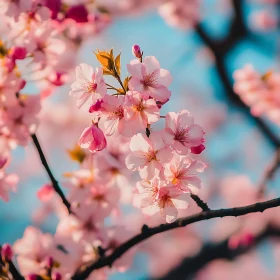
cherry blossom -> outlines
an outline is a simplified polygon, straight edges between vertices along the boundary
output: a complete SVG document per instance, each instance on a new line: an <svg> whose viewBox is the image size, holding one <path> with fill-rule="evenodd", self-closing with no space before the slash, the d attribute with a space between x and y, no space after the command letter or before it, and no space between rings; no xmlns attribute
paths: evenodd
<svg viewBox="0 0 280 280"><path fill-rule="evenodd" d="M131 128L135 128L133 129L134 135L135 133L144 131L145 129L148 125L158 121L160 117L159 113L159 109L156 103L153 99L143 100L140 93L136 92L128 92L127 95L126 101L124 105L125 106L124 115L126 120L130 122L131 122Z"/></svg>
<svg viewBox="0 0 280 280"><path fill-rule="evenodd" d="M101 129L99 128L94 124L91 126L86 128L83 132L79 140L79 144L82 148L89 149L90 152L94 153L94 152L103 150L107 146L107 142Z"/></svg>
<svg viewBox="0 0 280 280"><path fill-rule="evenodd" d="M32 273L40 273L41 270L47 258L50 254L54 246L53 239L52 235L47 233L46 234L42 233L39 229L32 227L27 227L25 231L22 239L17 240L13 246L13 250L17 256L17 261L21 271L25 276Z"/></svg>
<svg viewBox="0 0 280 280"><path fill-rule="evenodd" d="M105 82L103 78L103 73L102 68L96 68L96 71L90 66L82 62L76 69L76 75L77 81L72 84L72 89L69 95L77 98L77 104L78 108L83 110L88 111L91 106L99 99L102 99L105 94L106 94L107 90Z"/></svg>
<svg viewBox="0 0 280 280"><path fill-rule="evenodd" d="M143 98L148 99L150 96L161 102L165 102L169 100L171 93L168 89L168 86L171 84L172 78L169 71L160 68L160 65L157 59L153 56L145 57L143 63L138 60L132 60L129 65L127 63L127 68L132 77L129 82L129 87L131 90L140 92L142 94Z"/></svg>
<svg viewBox="0 0 280 280"><path fill-rule="evenodd" d="M165 145L161 136L159 133L152 133L149 138L140 133L136 135L131 138L130 147L131 153L127 156L126 161L127 168L131 170L138 170L140 175L142 179L151 179L159 174L162 169L164 164L168 163L171 159L173 155L171 149Z"/></svg>
<svg viewBox="0 0 280 280"><path fill-rule="evenodd" d="M151 181L142 181L138 183L137 188L139 192L139 198L140 203L139 207L143 208L143 211L145 214L152 215L159 212L165 220L169 223L173 222L177 217L178 213L178 209L184 209L188 208L188 202L189 194L182 192L176 188L162 185L159 179L156 178Z"/></svg>
<svg viewBox="0 0 280 280"><path fill-rule="evenodd" d="M192 115L187 110L181 110L178 114L171 112L166 115L166 120L165 127L167 134L165 138L167 142L169 142L172 148L179 154L186 155L189 151L198 147L201 153L204 149L204 132L202 128L198 125L194 124L194 119Z"/></svg>
<svg viewBox="0 0 280 280"><path fill-rule="evenodd" d="M186 158L175 154L170 162L165 165L164 172L164 178L171 183L184 191L190 192L196 194L198 193L198 190L201 186L201 180L197 177L198 173L203 171L205 166L202 162L199 162L190 158Z"/></svg>

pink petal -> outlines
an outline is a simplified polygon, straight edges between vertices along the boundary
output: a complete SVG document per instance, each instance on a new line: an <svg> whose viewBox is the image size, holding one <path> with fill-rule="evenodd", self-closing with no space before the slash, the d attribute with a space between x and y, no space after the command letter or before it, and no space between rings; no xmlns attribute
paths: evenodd
<svg viewBox="0 0 280 280"><path fill-rule="evenodd" d="M139 80L143 79L142 70L144 67L142 63L136 59L133 60L129 63L131 64L127 64L127 68L128 72L133 76L131 77L135 77L139 79Z"/></svg>
<svg viewBox="0 0 280 280"><path fill-rule="evenodd" d="M153 56L149 56L145 57L145 58L143 62L147 70L147 73L148 75L153 73L155 70L160 69L160 65L157 59Z"/></svg>
<svg viewBox="0 0 280 280"><path fill-rule="evenodd" d="M194 121L194 119L190 112L186 110L183 110L179 112L177 120L177 124L183 127L187 127L191 125L193 125Z"/></svg>
<svg viewBox="0 0 280 280"><path fill-rule="evenodd" d="M170 99L171 93L166 87L161 85L158 85L154 87L149 87L149 92L150 96L151 96L157 100L157 101L166 102Z"/></svg>
<svg viewBox="0 0 280 280"><path fill-rule="evenodd" d="M146 136L142 136L144 135L139 133L138 134L132 137L130 144L130 150L132 151L136 151L147 152L150 148L151 147L148 140Z"/></svg>
<svg viewBox="0 0 280 280"><path fill-rule="evenodd" d="M144 157L142 152L138 151L133 151L135 152L131 152L126 158L125 161L126 165L129 170L135 170L144 166L147 162L145 157Z"/></svg>

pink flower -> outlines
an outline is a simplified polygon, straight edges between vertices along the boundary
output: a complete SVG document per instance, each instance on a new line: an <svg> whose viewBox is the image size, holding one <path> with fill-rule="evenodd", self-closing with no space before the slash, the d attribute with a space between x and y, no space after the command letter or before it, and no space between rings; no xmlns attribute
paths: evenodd
<svg viewBox="0 0 280 280"><path fill-rule="evenodd" d="M107 146L107 142L102 130L99 128L94 124L91 126L86 128L83 132L79 140L79 144L82 148L87 149L89 149L90 152L94 153L94 152L103 150Z"/></svg>
<svg viewBox="0 0 280 280"><path fill-rule="evenodd" d="M20 270L23 275L27 275L33 273L37 273L39 274L47 258L50 254L54 247L53 237L49 233L44 234L38 229L34 227L27 227L22 238L16 241L13 247L14 251L17 256L17 260Z"/></svg>
<svg viewBox="0 0 280 280"><path fill-rule="evenodd" d="M136 92L128 92L125 104L124 103L125 109L124 114L126 120L130 122L130 126L126 128L129 129L135 134L138 132L143 132L146 128L148 124L151 124L159 120L160 116L158 107L154 99L143 100L140 93Z"/></svg>
<svg viewBox="0 0 280 280"><path fill-rule="evenodd" d="M189 194L184 193L176 188L172 187L167 187L163 185L161 181L157 177L151 181L144 181L138 182L137 187L139 193L136 198L139 202L139 207L143 209L144 214L153 215L159 212L166 221L168 223L175 221L178 215L178 209L184 209L188 208L188 204Z"/></svg>
<svg viewBox="0 0 280 280"><path fill-rule="evenodd" d="M107 91L106 85L103 76L103 71L101 67L97 68L95 73L94 70L90 65L83 63L76 67L76 77L77 81L72 84L71 88L72 88L69 94L77 99L77 104L78 108L83 110L88 111L92 104L93 104L99 99L103 98Z"/></svg>
<svg viewBox="0 0 280 280"><path fill-rule="evenodd" d="M15 174L5 174L2 170L0 173L0 199L1 199L6 202L10 201L9 200L9 192L11 191L15 192L17 190L18 176Z"/></svg>
<svg viewBox="0 0 280 280"><path fill-rule="evenodd" d="M161 136L159 133L153 132L149 138L139 133L132 137L130 144L131 153L127 156L125 161L128 169L133 170L138 170L142 179L151 179L156 176L158 176L163 167L164 164L169 162L173 156L171 148L165 146Z"/></svg>
<svg viewBox="0 0 280 280"><path fill-rule="evenodd" d="M159 101L164 102L168 101L170 97L171 93L167 87L171 84L172 78L169 71L160 68L160 64L154 56L149 56L144 59L143 63L142 63L136 59L131 61L127 66L128 71L132 76L129 82L129 89L137 91L142 94L143 98L148 99L150 96Z"/></svg>
<svg viewBox="0 0 280 280"><path fill-rule="evenodd" d="M103 100L103 102L101 105L102 109L103 109L100 115L100 121L99 123L106 135L110 136L115 135L113 136L117 136L120 134L126 137L131 137L137 133L140 129L138 127L139 123L135 124L135 120L142 121L141 118L137 118L137 113L134 119L132 115L130 121L130 115L125 113L127 108L125 104L129 105L133 105L133 100L127 101L128 96L114 96L106 95ZM152 110L151 103L148 107ZM140 128L143 129L143 121ZM152 116L148 118L152 119ZM146 113L148 114L148 110ZM144 117L146 120L148 119Z"/></svg>
<svg viewBox="0 0 280 280"><path fill-rule="evenodd" d="M194 0L190 1L186 0L174 0L170 1L166 1L162 4L159 7L159 13L165 20L168 24L174 27L182 29L182 30L186 30L193 27L199 20L200 18L200 0Z"/></svg>
<svg viewBox="0 0 280 280"><path fill-rule="evenodd" d="M17 20L20 14L24 12L26 12L30 10L32 5L32 1L30 0L20 0L16 1L8 0L2 0L0 4L1 14L5 14L6 16L13 17Z"/></svg>
<svg viewBox="0 0 280 280"><path fill-rule="evenodd" d="M196 153L204 151L204 145L201 144L204 143L204 132L199 125L194 124L194 119L192 115L186 110L181 110L178 114L171 112L166 115L166 121L165 126L166 132L165 139L166 143L170 144L173 149L179 154L186 155L190 149ZM191 148L200 147L201 148L193 149Z"/></svg>
<svg viewBox="0 0 280 280"><path fill-rule="evenodd" d="M7 107L2 116L3 126L2 130L5 134L9 134L9 136L15 139L19 145L27 145L30 134L35 132L38 122L37 116L41 108L40 99L40 95L20 95L19 100L12 105Z"/></svg>
<svg viewBox="0 0 280 280"><path fill-rule="evenodd" d="M103 217L99 216L99 213L89 205L82 204L75 209L75 216L71 215L66 216L64 219L61 219L57 227L56 235L62 238L66 238L71 237L76 242L84 241L91 242L95 240L101 240L105 238L103 224Z"/></svg>
<svg viewBox="0 0 280 280"><path fill-rule="evenodd" d="M201 186L201 180L197 177L198 173L203 171L205 166L200 162L193 160L190 158L183 157L175 154L171 162L165 165L164 172L164 178L171 183L184 191L193 193L197 194L198 190Z"/></svg>

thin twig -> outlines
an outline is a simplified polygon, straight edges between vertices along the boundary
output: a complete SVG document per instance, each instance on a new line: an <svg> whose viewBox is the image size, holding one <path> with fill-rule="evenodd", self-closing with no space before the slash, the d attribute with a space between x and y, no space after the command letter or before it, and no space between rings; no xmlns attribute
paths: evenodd
<svg viewBox="0 0 280 280"><path fill-rule="evenodd" d="M179 219L172 223L168 224L162 224L156 227L150 228L148 227L143 231L137 235L127 241L114 250L114 252L109 255L99 259L98 261L88 266L83 266L79 269L76 272L72 277L72 280L83 280L87 279L92 272L103 267L110 266L120 257L131 248L154 235L177 228L183 227L193 223L214 218L232 216L236 217L256 212L262 212L267 209L276 207L280 206L280 197L278 198L242 207L224 209L204 211L194 215L184 218Z"/></svg>
<svg viewBox="0 0 280 280"><path fill-rule="evenodd" d="M243 109L243 112L255 122L258 127L263 133L271 143L276 148L280 147L280 141L278 138L265 123L261 118L253 116L250 112L250 109L240 98L233 90L231 79L229 78L226 70L225 63L224 59L225 53L221 53L217 45L208 35L205 31L201 24L196 25L196 31L199 36L203 42L207 45L214 55L215 59L217 72L223 85L225 89L225 93L227 94L228 99L238 106ZM239 41L235 40L233 41L236 43Z"/></svg>
<svg viewBox="0 0 280 280"><path fill-rule="evenodd" d="M203 211L207 211L210 210L210 209L207 204L208 203L206 203L199 197L197 195L191 194L191 198L196 202L197 206L201 208Z"/></svg>
<svg viewBox="0 0 280 280"><path fill-rule="evenodd" d="M258 194L260 197L264 194L267 184L270 180L272 180L277 170L280 166L280 148L276 150L273 160L270 164L261 181L259 185L259 189Z"/></svg>
<svg viewBox="0 0 280 280"><path fill-rule="evenodd" d="M280 238L280 229L274 227L268 226L264 231L257 236L254 237L254 243L249 246L239 248L235 249L231 249L228 245L228 238L222 241L217 243L208 243L204 244L198 254L191 257L187 257L182 260L181 264L173 269L167 274L161 277L154 279L148 279L151 280L171 280L175 279L178 280L193 279L195 274L206 265L212 261L219 259L231 260L232 261L243 254L247 253L268 238Z"/></svg>
<svg viewBox="0 0 280 280"><path fill-rule="evenodd" d="M71 209L71 205L67 199L66 198L63 192L60 187L58 182L55 178L50 168L46 159L43 151L38 140L37 136L34 134L31 135L34 144L37 150L40 157L42 163L52 183L53 187L56 192L60 197L61 198L63 203L66 207L70 215L72 213Z"/></svg>

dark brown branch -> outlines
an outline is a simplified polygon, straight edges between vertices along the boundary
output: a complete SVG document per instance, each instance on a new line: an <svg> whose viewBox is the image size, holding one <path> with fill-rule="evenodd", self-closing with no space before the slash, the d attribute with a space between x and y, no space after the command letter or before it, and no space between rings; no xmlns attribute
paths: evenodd
<svg viewBox="0 0 280 280"><path fill-rule="evenodd" d="M244 36L250 35L248 30L246 26L244 16L242 10L242 6L244 1L240 0L231 0L234 12L233 20L232 21L229 32L226 37L222 40L216 43L218 52L224 55L242 39L246 37Z"/></svg>
<svg viewBox="0 0 280 280"><path fill-rule="evenodd" d="M192 257L185 258L181 263L181 264L172 270L164 276L156 279L157 280L171 280L175 279L178 280L193 279L195 274L206 265L212 261L218 259L234 260L236 258L248 252L253 249L264 240L267 240L267 238L280 237L280 229L269 227L259 235L255 237L254 243L250 246L245 247L236 249L230 249L228 245L228 239L222 241L218 243L209 243L204 245L198 254Z"/></svg>
<svg viewBox="0 0 280 280"><path fill-rule="evenodd" d="M9 270L12 275L14 280L24 280L24 278L19 272L15 266L12 261L9 261Z"/></svg>
<svg viewBox="0 0 280 280"><path fill-rule="evenodd" d="M41 147L37 137L35 134L32 134L31 136L35 146L37 150L40 157L42 163L52 183L53 187L56 192L60 197L63 203L66 207L69 213L73 213L71 211L71 204L69 203L60 187L58 182L53 175L53 174L49 166Z"/></svg>
<svg viewBox="0 0 280 280"><path fill-rule="evenodd" d="M204 30L200 23L196 28L197 33L201 39L210 49L213 53L216 61L216 69L222 83L225 89L228 99L236 105L240 107L247 116L254 120L256 124L273 146L277 148L280 147L280 141L278 138L265 123L261 118L251 115L250 109L240 98L233 90L231 79L228 76L225 65L224 58L224 53L220 53L219 50L208 35Z"/></svg>
<svg viewBox="0 0 280 280"><path fill-rule="evenodd" d="M267 183L271 180L272 180L277 170L280 166L280 149L277 149L274 156L273 160L269 166L262 179L259 186L259 196L261 196L264 194L266 187Z"/></svg>
<svg viewBox="0 0 280 280"><path fill-rule="evenodd" d="M197 206L201 208L203 211L207 211L210 210L210 209L207 204L208 203L206 203L199 197L197 195L191 194L191 198L196 202Z"/></svg>
<svg viewBox="0 0 280 280"><path fill-rule="evenodd" d="M100 259L96 262L86 267L82 267L73 275L72 280L82 280L87 279L92 272L103 267L110 266L120 257L131 248L145 240L157 234L177 228L183 227L188 225L194 223L201 221L221 217L233 216L235 217L245 215L249 213L262 212L267 209L276 207L280 206L280 198L276 198L268 201L261 202L243 207L232 208L215 210L204 211L194 215L184 218L179 219L172 223L168 224L162 224L156 227L150 228L148 227L143 231L118 247L113 253Z"/></svg>

